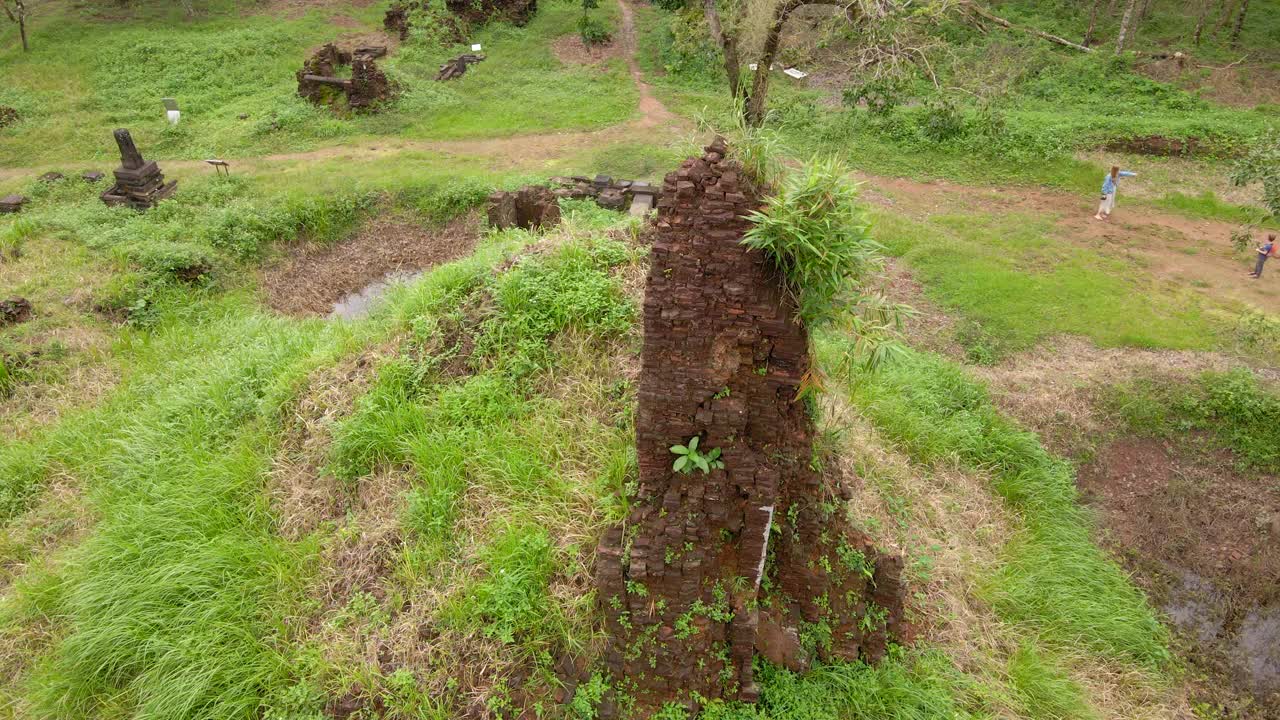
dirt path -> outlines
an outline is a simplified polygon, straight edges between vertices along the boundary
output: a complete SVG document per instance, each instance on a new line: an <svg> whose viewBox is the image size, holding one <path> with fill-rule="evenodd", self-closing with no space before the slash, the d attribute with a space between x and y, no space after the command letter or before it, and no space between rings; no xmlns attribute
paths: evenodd
<svg viewBox="0 0 1280 720"><path fill-rule="evenodd" d="M633 124L638 129L652 128L671 123L676 118L652 93L652 88L645 80L636 58L638 51L633 10L628 0L618 0L621 16L620 43L629 69L640 95L639 107L642 117Z"/></svg>
<svg viewBox="0 0 1280 720"><path fill-rule="evenodd" d="M1217 301L1225 299L1240 302L1266 312L1275 313L1280 296L1280 273L1254 281L1246 277L1250 261L1235 255L1229 241L1234 224L1189 217L1122 200L1110 221L1095 221L1096 197L1038 188L987 188L953 184L943 181L919 182L908 179L860 175L859 179L867 181L867 200L920 220L935 215L987 213L1008 214L1021 213L1055 220L1054 239L1131 262L1138 272Z"/></svg>

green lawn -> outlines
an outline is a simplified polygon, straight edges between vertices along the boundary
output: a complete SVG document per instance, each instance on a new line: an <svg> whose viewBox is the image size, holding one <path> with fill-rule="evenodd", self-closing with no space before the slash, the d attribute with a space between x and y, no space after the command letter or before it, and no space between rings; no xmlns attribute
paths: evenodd
<svg viewBox="0 0 1280 720"><path fill-rule="evenodd" d="M574 31L579 10L567 3L547 3L525 29L496 25L477 32L473 40L484 45L487 59L458 80L440 84L433 79L441 61L466 50L466 46L439 47L414 36L383 63L403 94L381 114L339 118L332 111L311 106L296 96L295 73L310 49L342 35L380 32L382 5L314 11L292 20L230 8L212 11L192 21L163 17L121 21L90 19L54 4L33 24L31 53L21 53L8 23L0 26L0 64L5 76L0 103L17 108L23 120L0 134L0 156L13 166L71 160L108 162L116 155L109 131L128 126L145 155L166 158L237 157L307 149L374 135L428 139L503 136L521 133L600 128L634 116L638 95L620 59L599 67L565 67L550 53L549 41ZM160 99L171 96L178 99L184 118L176 128L166 125ZM337 13L358 22L359 29L336 29L329 19ZM612 19L616 5L606 4L596 12Z"/></svg>
<svg viewBox="0 0 1280 720"><path fill-rule="evenodd" d="M877 236L891 254L905 259L931 299L975 322L998 352L1027 349L1051 334L1066 333L1085 335L1106 348L1116 346L1204 349L1214 347L1218 329L1195 301L1159 286L1138 268L1121 260L1055 241L1052 234L1054 219L1020 214L999 215L980 213L934 216L920 223L882 210L874 213Z"/></svg>

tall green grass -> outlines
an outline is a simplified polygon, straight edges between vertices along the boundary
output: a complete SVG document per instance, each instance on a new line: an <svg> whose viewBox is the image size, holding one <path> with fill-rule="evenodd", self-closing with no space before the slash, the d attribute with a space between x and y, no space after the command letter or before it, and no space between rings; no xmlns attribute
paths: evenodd
<svg viewBox="0 0 1280 720"><path fill-rule="evenodd" d="M261 480L272 448L275 411L325 336L302 332L286 323L245 312L243 304L229 303L195 331L185 321L166 326L134 347L135 374L105 408L71 419L54 429L37 451L33 469L58 462L81 480L97 521L91 535L71 552L60 573L47 579L58 591L42 611L62 632L27 680L32 714L37 717L89 717L120 713L139 718L244 717L257 710L259 696L283 668L272 642L282 618L273 614L273 601L288 591L295 552L274 537L272 516L263 501ZM20 598L0 608L0 623L19 622L23 605ZM6 462L34 452L20 443L0 450Z"/></svg>
<svg viewBox="0 0 1280 720"><path fill-rule="evenodd" d="M965 376L961 369L937 356L916 353L876 374L855 378L851 398L888 438L899 444L917 463L952 462L990 474L994 489L1021 518L1023 527L1002 553L1004 565L994 569L983 590L1004 621L1026 625L1054 647L1089 650L1102 656L1155 669L1169 661L1166 632L1156 619L1141 592L1129 580L1125 573L1091 541L1092 520L1077 500L1073 469L1067 462L1048 453L1033 434L1018 428L998 413L981 385Z"/></svg>

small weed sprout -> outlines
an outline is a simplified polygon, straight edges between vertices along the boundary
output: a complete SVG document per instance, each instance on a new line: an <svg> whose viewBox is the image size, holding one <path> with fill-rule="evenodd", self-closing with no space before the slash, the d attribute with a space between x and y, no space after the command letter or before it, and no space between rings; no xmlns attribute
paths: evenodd
<svg viewBox="0 0 1280 720"><path fill-rule="evenodd" d="M683 474L692 473L694 469L700 469L704 474L708 474L714 469L723 469L726 465L720 460L721 452L720 448L714 448L709 453L703 454L698 450L699 436L693 436L687 445L674 445L670 447L670 451L677 456L672 469Z"/></svg>

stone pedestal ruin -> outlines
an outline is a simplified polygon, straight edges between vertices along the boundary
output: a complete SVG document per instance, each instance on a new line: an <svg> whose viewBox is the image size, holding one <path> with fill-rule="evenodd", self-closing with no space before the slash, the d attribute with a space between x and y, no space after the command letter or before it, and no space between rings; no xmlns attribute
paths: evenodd
<svg viewBox="0 0 1280 720"><path fill-rule="evenodd" d="M392 90L390 81L377 65L375 59L386 55L388 49L384 46L364 46L348 52L331 43L323 46L304 62L302 69L296 73L299 96L315 104L324 105L331 104L338 97L344 97L349 108L358 111L371 111L381 102L391 98ZM344 78L337 75L339 68L351 65L351 78Z"/></svg>
<svg viewBox="0 0 1280 720"><path fill-rule="evenodd" d="M636 422L639 486L626 522L603 537L597 561L598 594L611 640L605 658L614 691L600 709L602 717L646 717L672 701L696 711L699 698L753 701L759 696L751 662L756 652L798 670L806 668L809 648L827 660L879 659L902 621L901 559L884 555L847 522L839 488L812 469L814 425L799 394L810 368L808 336L778 273L762 254L739 244L751 224L743 217L761 206L758 191L718 141L664 179L644 303L644 340ZM724 469L675 473L670 446L687 443L698 436L702 453L720 448ZM805 635L830 639L811 649L799 640Z"/></svg>
<svg viewBox="0 0 1280 720"><path fill-rule="evenodd" d="M166 182L155 161L146 161L136 147L128 130L118 129L113 133L121 155L121 166L113 172L116 182L114 186L99 196L106 205L126 205L135 209L144 210L154 206L158 202L171 196L176 190L177 181Z"/></svg>
<svg viewBox="0 0 1280 720"><path fill-rule="evenodd" d="M561 216L557 197L547 188L539 186L527 186L516 191L497 191L491 194L488 201L487 219L490 226L498 229L519 228L529 230L534 230L553 226L559 223Z"/></svg>

